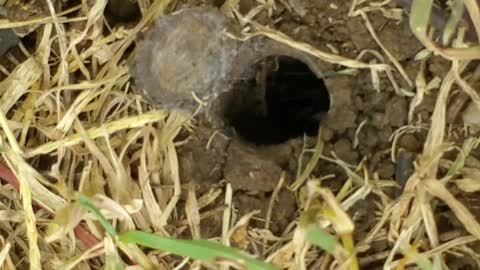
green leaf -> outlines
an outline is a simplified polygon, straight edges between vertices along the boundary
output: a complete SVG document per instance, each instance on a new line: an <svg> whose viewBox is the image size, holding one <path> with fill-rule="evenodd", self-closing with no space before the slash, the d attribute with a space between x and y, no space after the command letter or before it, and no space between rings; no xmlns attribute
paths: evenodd
<svg viewBox="0 0 480 270"><path fill-rule="evenodd" d="M425 270L432 270L433 268L432 264L431 263L428 259L424 258L422 258L422 259L416 262L417 266L419 266L420 269Z"/></svg>
<svg viewBox="0 0 480 270"><path fill-rule="evenodd" d="M417 38L423 43L428 39L426 31L430 18L433 2L433 0L413 0L411 6L411 10L409 22L411 29Z"/></svg>
<svg viewBox="0 0 480 270"><path fill-rule="evenodd" d="M334 253L339 244L335 237L324 231L313 227L309 229L308 229L306 233L306 239L313 244L319 247L327 252L331 254L335 254Z"/></svg>
<svg viewBox="0 0 480 270"><path fill-rule="evenodd" d="M212 263L219 259L228 259L244 265L249 270L278 270L270 264L256 260L233 248L227 247L215 242L204 240L181 240L162 237L154 234L138 231L130 231L120 235L119 240L125 243L133 243L154 249L160 250L184 257L189 257L194 259Z"/></svg>
<svg viewBox="0 0 480 270"><path fill-rule="evenodd" d="M108 221L100 212L94 204L92 204L88 198L81 194L80 194L78 198L77 199L77 203L78 203L83 207L89 211L97 218L100 223L109 234L114 238L118 235L114 228L111 225Z"/></svg>

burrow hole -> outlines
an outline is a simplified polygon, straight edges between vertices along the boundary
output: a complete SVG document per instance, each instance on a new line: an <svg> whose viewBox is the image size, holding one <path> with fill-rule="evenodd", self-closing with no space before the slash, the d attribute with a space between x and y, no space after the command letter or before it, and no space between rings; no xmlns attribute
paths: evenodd
<svg viewBox="0 0 480 270"><path fill-rule="evenodd" d="M269 145L283 143L290 139L305 136L316 136L318 132L320 123L330 109L330 96L323 80L317 77L305 63L290 57L282 56L271 56L255 63L253 71L247 78L236 83L233 88L231 97L225 107L225 118L239 136L248 142L258 145Z"/></svg>

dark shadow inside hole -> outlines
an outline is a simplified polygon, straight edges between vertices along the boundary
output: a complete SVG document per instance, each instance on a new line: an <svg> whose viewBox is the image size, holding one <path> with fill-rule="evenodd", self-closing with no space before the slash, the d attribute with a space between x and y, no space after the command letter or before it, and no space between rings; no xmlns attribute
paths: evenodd
<svg viewBox="0 0 480 270"><path fill-rule="evenodd" d="M141 17L141 13L140 8L138 1L128 0L110 0L107 4L105 11L105 15L108 22L111 26L138 21Z"/></svg>
<svg viewBox="0 0 480 270"><path fill-rule="evenodd" d="M281 56L274 56L262 60L255 64L255 74L252 79L240 81L234 86L233 95L225 108L225 117L227 121L235 130L240 137L253 144L262 145L280 144L290 139L300 137L304 135L313 136L317 135L321 119L328 113L330 106L330 100L328 91L322 79L318 78L307 65L300 61L289 57Z"/></svg>

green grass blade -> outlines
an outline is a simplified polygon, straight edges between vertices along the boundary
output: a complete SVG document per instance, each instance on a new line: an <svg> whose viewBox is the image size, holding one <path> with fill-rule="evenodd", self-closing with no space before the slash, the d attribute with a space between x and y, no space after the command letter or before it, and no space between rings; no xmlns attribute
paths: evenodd
<svg viewBox="0 0 480 270"><path fill-rule="evenodd" d="M464 143L464 144L459 152L457 157L448 170L445 176L440 179L441 182L444 183L449 181L459 174L461 169L465 166L465 163L468 156L469 156L473 149L477 148L480 142L480 139L468 138L467 138Z"/></svg>
<svg viewBox="0 0 480 270"><path fill-rule="evenodd" d="M154 249L160 250L184 257L188 257L199 260L211 263L218 259L228 259L242 264L249 270L275 270L277 269L270 264L256 260L246 255L235 249L224 246L218 243L204 240L181 240L165 238L154 234L138 231L131 231L120 235L119 240L125 243L133 243Z"/></svg>
<svg viewBox="0 0 480 270"><path fill-rule="evenodd" d="M410 27L415 35L424 45L428 41L427 32L427 27L430 19L431 11L433 3L433 0L413 0L411 7L411 12L409 21Z"/></svg>
<svg viewBox="0 0 480 270"><path fill-rule="evenodd" d="M108 221L100 212L95 205L92 204L88 198L81 194L77 199L77 203L78 203L83 207L89 211L97 218L100 223L110 235L114 238L118 235L114 228L111 225Z"/></svg>
<svg viewBox="0 0 480 270"><path fill-rule="evenodd" d="M428 259L424 258L422 258L422 259L416 262L417 266L422 270L432 270L433 268L433 267L431 263Z"/></svg>
<svg viewBox="0 0 480 270"><path fill-rule="evenodd" d="M333 253L337 250L335 249L340 245L338 242L335 237L324 231L316 228L311 228L307 230L306 234L306 238L308 241L324 250L330 254L335 254Z"/></svg>

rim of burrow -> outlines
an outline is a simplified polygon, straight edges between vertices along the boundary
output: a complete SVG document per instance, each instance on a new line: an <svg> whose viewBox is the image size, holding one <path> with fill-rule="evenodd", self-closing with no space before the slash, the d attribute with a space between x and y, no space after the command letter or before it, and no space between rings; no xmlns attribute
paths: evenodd
<svg viewBox="0 0 480 270"><path fill-rule="evenodd" d="M229 98L232 97L231 92L235 84L241 80L245 80L245 75L260 60L276 56L285 56L299 61L308 66L311 72L315 74L317 78L321 79L325 84L329 99L330 105L326 117L322 121L327 121L331 116L331 112L336 110L335 96L330 88L333 84L331 78L323 75L330 70L327 67L331 65L306 53L274 40L264 37L256 37L244 42L240 47L237 55L232 66L232 70L229 75L229 83L225 90L213 97L206 111L207 118L211 125L216 129L225 129L230 125L225 118L225 112L229 103Z"/></svg>

